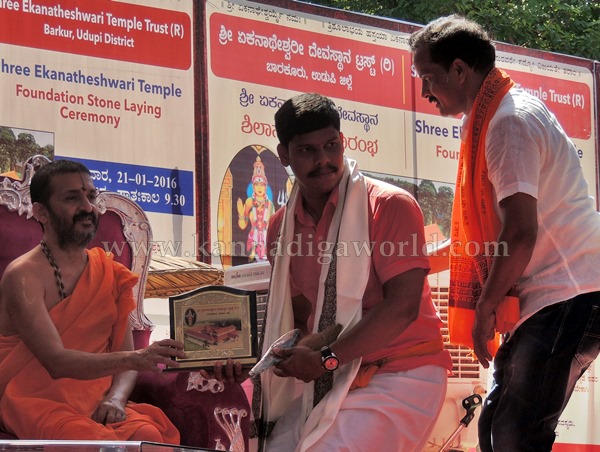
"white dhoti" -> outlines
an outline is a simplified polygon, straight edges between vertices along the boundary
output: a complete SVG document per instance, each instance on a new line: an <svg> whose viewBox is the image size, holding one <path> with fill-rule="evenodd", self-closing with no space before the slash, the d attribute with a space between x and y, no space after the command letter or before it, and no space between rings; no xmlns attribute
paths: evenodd
<svg viewBox="0 0 600 452"><path fill-rule="evenodd" d="M377 374L372 378L367 387L350 391L342 403L334 422L307 451L314 452L365 452L376 451L421 452L425 446L444 402L447 384L447 369L429 365L403 372L382 374ZM300 440L302 424L299 420L301 413L302 397L293 402L284 415L280 418L267 442L267 452L286 452L295 450Z"/></svg>

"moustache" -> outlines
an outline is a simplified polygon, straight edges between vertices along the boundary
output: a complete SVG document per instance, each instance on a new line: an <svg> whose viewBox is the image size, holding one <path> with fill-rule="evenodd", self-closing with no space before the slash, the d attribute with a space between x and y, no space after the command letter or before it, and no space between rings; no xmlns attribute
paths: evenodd
<svg viewBox="0 0 600 452"><path fill-rule="evenodd" d="M73 217L73 221L74 225L77 221L84 220L90 220L95 225L97 225L98 221L98 216L92 213L89 213L84 212L77 214Z"/></svg>
<svg viewBox="0 0 600 452"><path fill-rule="evenodd" d="M308 173L308 177L316 177L338 171L338 168L332 165L329 164L321 168L317 169L316 169Z"/></svg>

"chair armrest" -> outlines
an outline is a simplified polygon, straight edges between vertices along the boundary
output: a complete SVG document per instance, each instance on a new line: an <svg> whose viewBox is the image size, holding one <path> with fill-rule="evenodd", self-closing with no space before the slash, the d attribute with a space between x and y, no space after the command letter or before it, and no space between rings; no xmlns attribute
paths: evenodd
<svg viewBox="0 0 600 452"><path fill-rule="evenodd" d="M230 445L230 438L217 419L214 410L244 410L245 416L241 417L241 429L243 436L245 450L248 450L250 408L248 400L241 385L233 383L225 383L223 392L213 393L209 391L201 392L195 389L187 391L189 372L177 372L158 374L148 371L139 373L136 385L130 398L133 402L142 403L149 403L162 409L180 432L182 445L205 448L213 448L220 443L229 451Z"/></svg>

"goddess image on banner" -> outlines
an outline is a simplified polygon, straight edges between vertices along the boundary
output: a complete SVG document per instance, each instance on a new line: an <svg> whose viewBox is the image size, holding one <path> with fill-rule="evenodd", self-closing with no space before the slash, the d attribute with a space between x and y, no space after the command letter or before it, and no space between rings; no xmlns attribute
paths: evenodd
<svg viewBox="0 0 600 452"><path fill-rule="evenodd" d="M275 211L272 199L272 191L268 185L268 180L265 173L265 167L261 160L260 156L257 156L253 168L252 180L248 187L247 191L248 197L244 203L241 198L237 198L238 225L240 229L245 230L250 223L250 230L248 234L246 249L250 261L267 261L266 231L268 222L271 216Z"/></svg>
<svg viewBox="0 0 600 452"><path fill-rule="evenodd" d="M233 158L224 177L219 198L218 221L218 234L221 262L224 267L267 260L266 233L270 217L282 206L286 204L291 184L287 173L273 152L261 145L252 145L244 148Z"/></svg>

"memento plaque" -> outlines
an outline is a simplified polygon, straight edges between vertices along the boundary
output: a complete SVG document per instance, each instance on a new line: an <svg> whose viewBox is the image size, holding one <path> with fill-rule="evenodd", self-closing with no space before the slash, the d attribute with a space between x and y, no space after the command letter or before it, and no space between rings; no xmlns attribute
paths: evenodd
<svg viewBox="0 0 600 452"><path fill-rule="evenodd" d="M204 368L211 368L218 362L224 362L229 358L241 362L243 367L252 367L258 361L257 346L256 292L231 288L224 286L207 286L182 294L169 297L170 323L170 337L183 343L187 359L175 358L181 366L168 368L167 370L186 370Z"/></svg>

